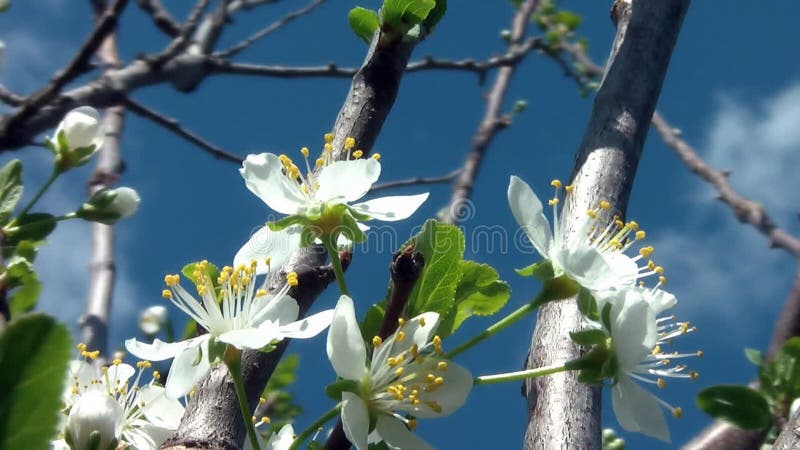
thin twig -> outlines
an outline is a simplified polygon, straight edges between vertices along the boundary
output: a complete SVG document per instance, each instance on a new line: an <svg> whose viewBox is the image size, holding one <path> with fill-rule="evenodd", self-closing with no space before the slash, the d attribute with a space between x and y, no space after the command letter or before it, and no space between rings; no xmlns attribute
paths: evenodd
<svg viewBox="0 0 800 450"><path fill-rule="evenodd" d="M463 168L458 168L445 175L434 177L417 177L381 183L373 185L369 192L369 193L373 193L384 190L403 187L445 183L450 182L458 176L462 172Z"/></svg>
<svg viewBox="0 0 800 450"><path fill-rule="evenodd" d="M235 45L224 51L214 53L213 57L224 59L231 58L257 41L276 31L292 21L309 13L326 0L314 0L309 4L302 8L287 14L280 19L263 28Z"/></svg>
<svg viewBox="0 0 800 450"><path fill-rule="evenodd" d="M201 16L210 2L210 0L199 0L194 6L190 12L177 37L168 45L166 49L153 57L148 57L144 59L157 68L158 68L171 59L183 51L191 42L191 38L197 27Z"/></svg>
<svg viewBox="0 0 800 450"><path fill-rule="evenodd" d="M483 117L472 139L469 151L466 156L461 170L453 185L453 192L447 208L443 209L439 217L443 222L455 224L460 221L467 205L469 198L484 156L492 140L499 132L510 124L510 117L502 113L501 109L508 89L517 64L530 50L539 46L540 41L534 38L524 41L530 17L538 5L539 0L527 0L519 6L512 19L512 28L509 40L507 54L519 55L510 60L500 68L486 99L486 105Z"/></svg>
<svg viewBox="0 0 800 450"><path fill-rule="evenodd" d="M25 98L22 96L12 92L0 84L0 101L8 105L13 106L19 106L24 102Z"/></svg>
<svg viewBox="0 0 800 450"><path fill-rule="evenodd" d="M89 62L90 58L94 55L107 36L116 29L118 17L129 0L116 0L98 20L94 28L87 39L67 66L56 74L47 85L25 100L20 109L6 122L6 130L1 130L7 133L14 129L15 125L19 124L37 112L60 93L61 89L68 83L81 74Z"/></svg>
<svg viewBox="0 0 800 450"><path fill-rule="evenodd" d="M192 132L182 127L176 119L169 118L127 97L123 103L130 111L157 124L174 133L184 139L194 144L213 156L218 159L239 164L243 162L242 158L219 147L210 143Z"/></svg>
<svg viewBox="0 0 800 450"><path fill-rule="evenodd" d="M174 38L178 36L181 30L180 24L173 18L166 8L162 5L160 0L136 0L139 7L149 15L157 28L167 35Z"/></svg>

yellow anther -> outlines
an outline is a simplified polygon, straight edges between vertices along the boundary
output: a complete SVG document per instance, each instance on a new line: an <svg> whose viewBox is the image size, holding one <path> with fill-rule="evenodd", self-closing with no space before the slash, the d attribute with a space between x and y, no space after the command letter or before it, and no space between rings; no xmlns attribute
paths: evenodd
<svg viewBox="0 0 800 450"><path fill-rule="evenodd" d="M388 357L387 360L387 364L391 367L395 366L399 363L397 358L393 357Z"/></svg>
<svg viewBox="0 0 800 450"><path fill-rule="evenodd" d="M439 376L441 377L436 377L435 381L434 379L434 384L438 385L442 385L444 382L445 381L443 377Z"/></svg>
<svg viewBox="0 0 800 450"><path fill-rule="evenodd" d="M624 224L620 219L616 219L615 218L614 223L617 228L621 228L625 225Z"/></svg>
<svg viewBox="0 0 800 450"><path fill-rule="evenodd" d="M646 235L646 232L642 230L636 231L635 238L636 240L640 240L645 239Z"/></svg>
<svg viewBox="0 0 800 450"><path fill-rule="evenodd" d="M286 275L287 283L289 285L293 287L297 286L299 284L297 272L291 272Z"/></svg>
<svg viewBox="0 0 800 450"><path fill-rule="evenodd" d="M565 185L565 190L567 193L571 193L574 189L574 186L572 185L567 185L566 187Z"/></svg>
<svg viewBox="0 0 800 450"><path fill-rule="evenodd" d="M405 333L402 331L398 331L396 337L396 341L398 342L402 342L405 338Z"/></svg>
<svg viewBox="0 0 800 450"><path fill-rule="evenodd" d="M285 154L282 154L278 155L279 162L280 161L285 164L288 161L290 161L290 158Z"/></svg>
<svg viewBox="0 0 800 450"><path fill-rule="evenodd" d="M659 266L657 266L653 269L652 270L658 274L663 275L664 271L663 267Z"/></svg>
<svg viewBox="0 0 800 450"><path fill-rule="evenodd" d="M404 326L406 322L404 318L401 317L397 319L398 325L400 327Z"/></svg>
<svg viewBox="0 0 800 450"><path fill-rule="evenodd" d="M137 367L140 368L149 368L153 365L148 361L144 360L137 362Z"/></svg>
<svg viewBox="0 0 800 450"><path fill-rule="evenodd" d="M95 350L95 351L88 352L87 351L85 356L90 359L94 359L98 358L100 354L99 350Z"/></svg>
<svg viewBox="0 0 800 450"><path fill-rule="evenodd" d="M270 424L271 422L271 420L267 417L265 416L261 418L261 423L264 424Z"/></svg>
<svg viewBox="0 0 800 450"><path fill-rule="evenodd" d="M164 279L165 284L168 286L172 287L176 286L179 282L180 278L180 276L176 274L172 275L166 275Z"/></svg>
<svg viewBox="0 0 800 450"><path fill-rule="evenodd" d="M643 247L639 250L639 254L643 257L649 257L654 251L654 247L650 246L646 246L648 247Z"/></svg>
<svg viewBox="0 0 800 450"><path fill-rule="evenodd" d="M599 203L599 207L604 210L608 210L611 208L611 204L607 201L605 200L601 200Z"/></svg>
<svg viewBox="0 0 800 450"><path fill-rule="evenodd" d="M695 380L699 377L699 373L695 371L694 371L690 373L690 378L691 380Z"/></svg>
<svg viewBox="0 0 800 450"><path fill-rule="evenodd" d="M266 289L261 288L256 291L256 297L262 297L267 295L267 293Z"/></svg>
<svg viewBox="0 0 800 450"><path fill-rule="evenodd" d="M113 360L112 364L116 366L117 366L122 363L122 360L118 358L117 358Z"/></svg>
<svg viewBox="0 0 800 450"><path fill-rule="evenodd" d="M682 408L678 407L674 407L672 411L672 415L676 418L681 418L682 414Z"/></svg>
<svg viewBox="0 0 800 450"><path fill-rule="evenodd" d="M306 147L302 147L300 150L301 154L305 157L308 157L310 153L309 149Z"/></svg>
<svg viewBox="0 0 800 450"><path fill-rule="evenodd" d="M333 151L333 147L332 144L328 143L326 143L323 148L324 151L327 152L331 152Z"/></svg>
<svg viewBox="0 0 800 450"><path fill-rule="evenodd" d="M316 167L319 168L325 165L325 160L322 158L318 158L315 163Z"/></svg>
<svg viewBox="0 0 800 450"><path fill-rule="evenodd" d="M354 148L356 143L354 138L350 137L347 137L344 142L344 147L346 150L350 150Z"/></svg>
<svg viewBox="0 0 800 450"><path fill-rule="evenodd" d="M380 153L375 153L373 154L372 154L371 158L375 160L380 160L381 156Z"/></svg>
<svg viewBox="0 0 800 450"><path fill-rule="evenodd" d="M637 222L633 221L627 222L630 229L635 231L638 230L639 226Z"/></svg>
<svg viewBox="0 0 800 450"><path fill-rule="evenodd" d="M445 361L439 361L437 364L437 368L442 371L444 371L447 369L448 365L449 364Z"/></svg>
<svg viewBox="0 0 800 450"><path fill-rule="evenodd" d="M394 374L394 375L398 377L401 376L404 370L404 368L403 367L399 367L395 369Z"/></svg>
<svg viewBox="0 0 800 450"><path fill-rule="evenodd" d="M653 349L651 353L653 354L651 355L657 355L661 353L662 351L660 347L661 346L656 345Z"/></svg>
<svg viewBox="0 0 800 450"><path fill-rule="evenodd" d="M664 276L659 276L659 285L665 285L667 281L667 278Z"/></svg>
<svg viewBox="0 0 800 450"><path fill-rule="evenodd" d="M593 219L596 219L596 212L593 210L587 210L586 215L587 213L587 216Z"/></svg>
<svg viewBox="0 0 800 450"><path fill-rule="evenodd" d="M654 262L651 260L650 259L647 263L647 268L652 271L653 270L654 270L656 266Z"/></svg>
<svg viewBox="0 0 800 450"><path fill-rule="evenodd" d="M327 133L323 136L325 144L329 144L333 142L334 136L332 133Z"/></svg>
<svg viewBox="0 0 800 450"><path fill-rule="evenodd" d="M381 345L382 343L383 342L381 337L379 336L374 336L372 339L372 341L373 347L377 347Z"/></svg>
<svg viewBox="0 0 800 450"><path fill-rule="evenodd" d="M701 350L699 352L698 350L696 354L698 357L702 357L704 356L704 352Z"/></svg>
<svg viewBox="0 0 800 450"><path fill-rule="evenodd" d="M548 205L553 206L558 204L559 203L559 199L558 198L555 198L548 200Z"/></svg>
<svg viewBox="0 0 800 450"><path fill-rule="evenodd" d="M424 317L419 317L418 322L420 327L424 327L426 325L426 321L425 321Z"/></svg>
<svg viewBox="0 0 800 450"><path fill-rule="evenodd" d="M659 378L658 380L657 378L657 384L658 388L663 388L666 386L666 382L663 379Z"/></svg>
<svg viewBox="0 0 800 450"><path fill-rule="evenodd" d="M414 344L409 350L413 358L415 359L419 357L419 353L418 345L416 344Z"/></svg>
<svg viewBox="0 0 800 450"><path fill-rule="evenodd" d="M156 380L160 380L161 377L160 372L156 371L154 371L152 375L153 379Z"/></svg>
<svg viewBox="0 0 800 450"><path fill-rule="evenodd" d="M355 159L361 158L363 155L363 151L361 150L357 150L353 152L352 155Z"/></svg>
<svg viewBox="0 0 800 450"><path fill-rule="evenodd" d="M411 419L407 421L407 424L408 428L412 431L416 429L418 425L418 424L417 420L413 419Z"/></svg>
<svg viewBox="0 0 800 450"><path fill-rule="evenodd" d="M86 351L87 349L87 345L84 343L79 343L78 345L77 343L76 349L81 352Z"/></svg>
<svg viewBox="0 0 800 450"><path fill-rule="evenodd" d="M556 179L555 179L551 181L550 185L555 188L559 190L562 186L562 182L560 180Z"/></svg>
<svg viewBox="0 0 800 450"><path fill-rule="evenodd" d="M436 377L434 374L430 373L426 375L426 381L430 383L434 383Z"/></svg>
<svg viewBox="0 0 800 450"><path fill-rule="evenodd" d="M162 297L167 299L171 299L172 298L172 294L170 290L166 289L165 289L163 290L162 291Z"/></svg>
<svg viewBox="0 0 800 450"><path fill-rule="evenodd" d="M258 420L256 416L251 416L251 419L252 423L256 423Z"/></svg>

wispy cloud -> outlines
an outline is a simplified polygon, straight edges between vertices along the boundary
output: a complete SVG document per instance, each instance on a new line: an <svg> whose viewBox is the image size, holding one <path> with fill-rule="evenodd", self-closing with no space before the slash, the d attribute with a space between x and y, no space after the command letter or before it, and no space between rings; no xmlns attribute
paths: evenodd
<svg viewBox="0 0 800 450"><path fill-rule="evenodd" d="M3 69L0 73L0 81L15 92L27 93L38 87L52 76L75 50L69 43L58 40L46 33L41 33L33 27L11 26L3 30L0 35L6 47L3 59Z"/></svg>
<svg viewBox="0 0 800 450"><path fill-rule="evenodd" d="M658 237L654 244L659 255L658 261L666 266L674 282L671 286L683 300L681 307L690 316L724 323L728 320L773 320L774 308L784 300L795 269L791 259L781 251L769 249L765 238L750 227L735 220L728 209L717 202L711 187L698 180L692 197L698 200L687 203L687 222ZM780 225L790 229L795 227L796 213L800 205L800 177L795 176L800 163L800 82L796 82L755 105L749 105L729 95L720 95L718 110L698 151L715 168L732 170L731 182L742 195L761 203ZM749 327L742 327L740 332L749 333Z"/></svg>

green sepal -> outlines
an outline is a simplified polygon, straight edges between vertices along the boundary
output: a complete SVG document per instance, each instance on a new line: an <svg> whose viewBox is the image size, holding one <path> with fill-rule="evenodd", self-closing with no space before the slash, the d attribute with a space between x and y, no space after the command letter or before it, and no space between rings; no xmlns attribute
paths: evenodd
<svg viewBox="0 0 800 450"><path fill-rule="evenodd" d="M762 353L755 349L749 348L745 348L744 351L745 357L753 364L757 367L761 367L764 363L764 359Z"/></svg>
<svg viewBox="0 0 800 450"><path fill-rule="evenodd" d="M555 277L554 269L550 260L544 260L519 269L515 269L515 272L519 275L525 277L533 276L542 281L551 279Z"/></svg>
<svg viewBox="0 0 800 450"><path fill-rule="evenodd" d="M588 289L581 287L578 293L577 305L579 310L588 320L599 321L599 313L596 300Z"/></svg>
<svg viewBox="0 0 800 450"><path fill-rule="evenodd" d="M579 382L586 384L593 385L601 385L605 379L599 372L591 369L581 370L578 374L577 378Z"/></svg>
<svg viewBox="0 0 800 450"><path fill-rule="evenodd" d="M601 313L601 319L603 324L607 330L611 330L612 328L610 319L611 303L607 303L604 307Z"/></svg>
<svg viewBox="0 0 800 450"><path fill-rule="evenodd" d="M366 241L366 235L358 226L355 218L351 214L347 213L342 216L342 225L338 231L348 239L355 243L360 243Z"/></svg>
<svg viewBox="0 0 800 450"><path fill-rule="evenodd" d="M100 432L97 430L93 430L90 434L86 444L85 450L100 450L100 441L102 437ZM83 448L79 450L84 450ZM102 449L105 450L107 449Z"/></svg>
<svg viewBox="0 0 800 450"><path fill-rule="evenodd" d="M351 28L354 33L368 44L370 43L376 31L380 27L378 15L376 11L360 7L355 7L348 13L348 21Z"/></svg>
<svg viewBox="0 0 800 450"><path fill-rule="evenodd" d="M280 231L297 224L307 225L311 222L304 216L300 215L292 215L273 222L269 222L265 225L271 230L274 231Z"/></svg>
<svg viewBox="0 0 800 450"><path fill-rule="evenodd" d="M339 379L325 387L325 391L326 395L336 401L340 401L342 396L342 392L346 391L355 393L359 392L359 383L353 380Z"/></svg>
<svg viewBox="0 0 800 450"><path fill-rule="evenodd" d="M590 329L570 333L571 340L579 345L588 346L599 344L603 343L608 337L604 331L599 329Z"/></svg>
<svg viewBox="0 0 800 450"><path fill-rule="evenodd" d="M22 241L40 241L46 238L56 227L56 222L53 215L45 213L31 213L18 217L14 225L10 230L6 232L5 244L13 246Z"/></svg>
<svg viewBox="0 0 800 450"><path fill-rule="evenodd" d="M204 357L207 357L209 362L212 366L224 361L228 350L229 344L226 343L214 338L210 338L208 344L208 354ZM192 364L196 366L199 364L204 356L202 351L202 346L200 346L197 360ZM239 350L232 346L232 350L239 352Z"/></svg>
<svg viewBox="0 0 800 450"><path fill-rule="evenodd" d="M302 229L300 241L300 247L309 247L313 245L319 236L319 234L315 227L309 227L307 226Z"/></svg>
<svg viewBox="0 0 800 450"><path fill-rule="evenodd" d="M565 367L570 370L591 370L601 374L603 366L607 360L614 358L614 353L607 341L599 345L596 345L583 355L575 359L565 363Z"/></svg>

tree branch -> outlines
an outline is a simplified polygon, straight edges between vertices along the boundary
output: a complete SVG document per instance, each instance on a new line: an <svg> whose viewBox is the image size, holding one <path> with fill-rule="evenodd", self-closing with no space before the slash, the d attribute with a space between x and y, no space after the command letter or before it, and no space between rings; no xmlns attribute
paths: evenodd
<svg viewBox="0 0 800 450"><path fill-rule="evenodd" d="M531 15L538 6L539 0L527 0L518 7L512 19L512 28L508 46L508 54L516 54L520 56L499 69L493 85L488 94L483 117L475 134L472 139L469 151L466 156L461 170L453 185L453 192L447 208L440 213L439 218L443 222L454 224L459 222L468 202L484 156L495 135L510 124L510 117L504 116L501 111L506 93L517 64L527 52L523 48L533 48L539 45L539 40L531 39L523 42Z"/></svg>
<svg viewBox="0 0 800 450"><path fill-rule="evenodd" d="M620 215L624 215L639 159L668 65L689 0L668 0L653 2L645 0L623 1L617 0L617 31L605 77L597 94L585 135L577 151L577 160L572 179L574 191L567 200L562 216L567 234L576 232L576 223L583 218L587 209L595 206L601 199L609 201ZM575 448L597 450L601 449L600 416L600 390L578 382L576 373L563 373L526 381L529 418L525 440L525 449L557 448L567 441ZM531 343L527 367L534 368L579 357L581 350L569 339L569 333L581 327L581 316L575 299L545 304L539 311Z"/></svg>
<svg viewBox="0 0 800 450"><path fill-rule="evenodd" d="M8 105L13 106L20 106L24 102L25 98L22 96L15 93L0 85L0 101Z"/></svg>
<svg viewBox="0 0 800 450"><path fill-rule="evenodd" d="M379 43L380 39L376 34L367 54L363 65L354 78L350 90L333 128L335 136L334 148L341 148L345 137L353 137L364 152L368 153L397 95L401 78L414 44L409 42ZM230 379L224 365L220 365L198 384L195 395L191 398L178 430L162 447L174 450L214 448L228 450L238 449L244 440L245 434L244 426L239 416L237 399ZM280 275L293 271L298 273L299 284L292 294L300 306L302 316L306 313L321 292L333 280L328 271L320 269L326 255L317 247L299 250L288 263L281 268L278 279L283 279ZM242 363L244 381L249 403L254 408L257 404L257 400L289 343L286 339L271 353L246 351ZM278 288L279 284L271 282L270 291Z"/></svg>
<svg viewBox="0 0 800 450"><path fill-rule="evenodd" d="M180 24L175 20L162 4L160 0L137 0L137 3L141 9L149 15L157 28L167 35L174 38L178 36L181 30Z"/></svg>
<svg viewBox="0 0 800 450"><path fill-rule="evenodd" d="M458 168L445 175L434 177L418 177L381 183L373 185L369 192L369 193L373 193L385 190L402 187L414 186L445 183L449 182L456 178L464 169Z"/></svg>
<svg viewBox="0 0 800 450"><path fill-rule="evenodd" d="M309 4L302 8L287 14L280 19L263 28L252 35L226 50L220 52L214 53L213 57L224 59L231 58L257 41L276 31L292 21L309 13L326 0L314 0Z"/></svg>
<svg viewBox="0 0 800 450"><path fill-rule="evenodd" d="M181 126L178 120L167 117L127 97L123 104L132 112L157 124L197 146L218 159L239 164L243 162L242 158L219 147L212 144L186 129Z"/></svg>

